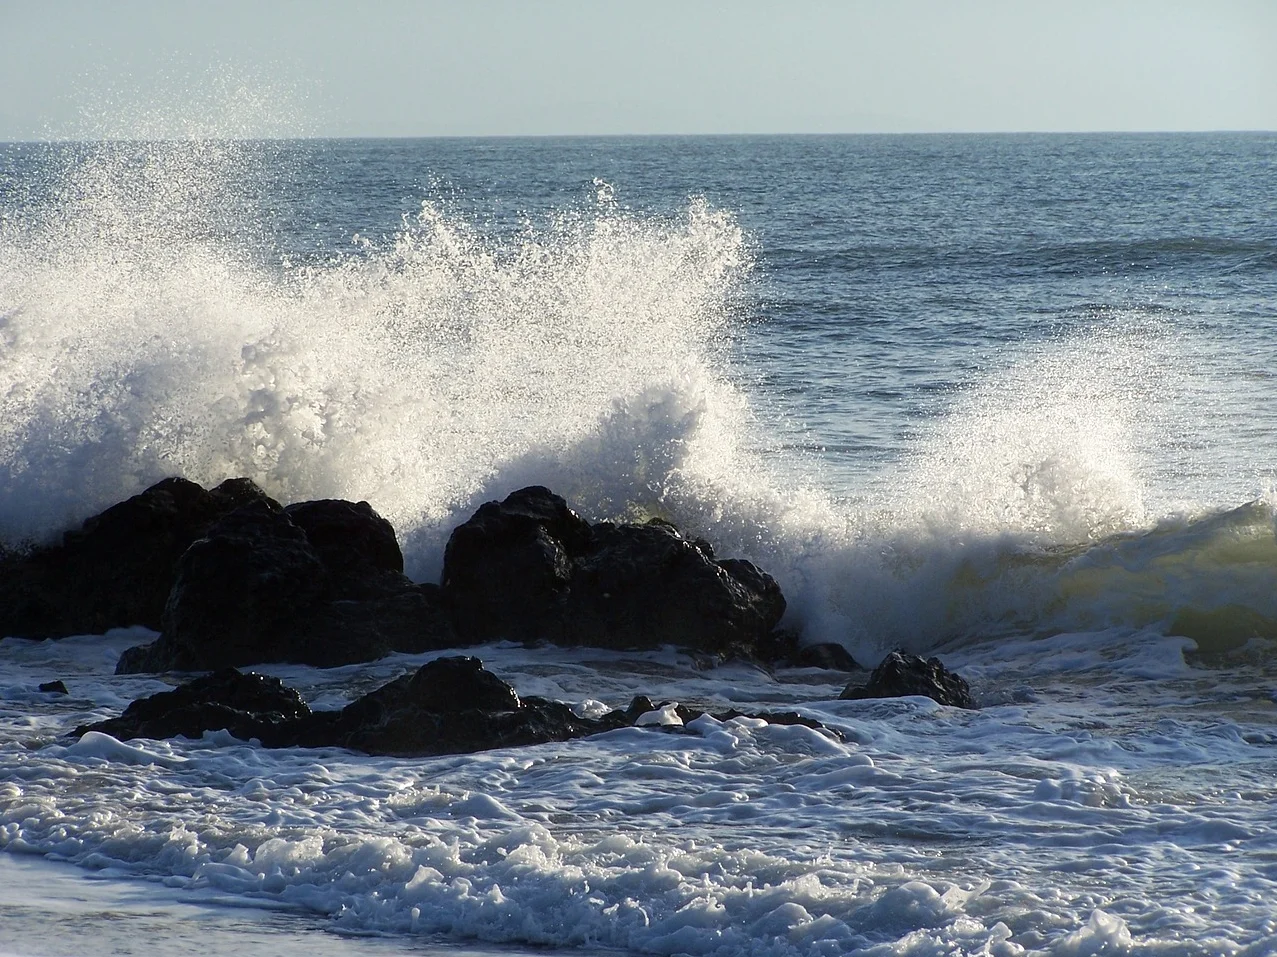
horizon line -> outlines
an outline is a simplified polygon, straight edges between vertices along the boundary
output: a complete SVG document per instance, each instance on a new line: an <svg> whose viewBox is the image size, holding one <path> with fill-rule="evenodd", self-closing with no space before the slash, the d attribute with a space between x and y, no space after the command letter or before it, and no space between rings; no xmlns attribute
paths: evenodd
<svg viewBox="0 0 1277 957"><path fill-rule="evenodd" d="M392 141L452 140L617 139L762 138L904 137L985 136L1013 137L1018 136L1170 136L1268 134L1277 133L1277 128L1221 128L1204 129L1175 129L1157 128L1135 129L919 130L741 132L544 133L486 133L360 134L200 135L169 135L153 136L107 135L95 137L53 136L8 139L0 137L0 145L121 142L170 142L212 140L280 142L299 141L354 141L369 140Z"/></svg>

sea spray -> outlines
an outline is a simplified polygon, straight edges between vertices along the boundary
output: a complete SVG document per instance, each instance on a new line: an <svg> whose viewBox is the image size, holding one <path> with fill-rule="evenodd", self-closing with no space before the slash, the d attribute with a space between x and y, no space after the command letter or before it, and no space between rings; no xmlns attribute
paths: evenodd
<svg viewBox="0 0 1277 957"><path fill-rule="evenodd" d="M43 537L168 473L207 483L247 474L284 501L330 496L370 500L412 541L484 495L501 493L503 469L534 471L600 517L657 506L671 473L681 467L710 406L740 407L735 389L713 367L735 290L749 263L740 229L729 217L696 200L674 221L641 220L604 204L587 217L567 217L504 247L428 202L383 245L366 241L350 255L317 265L270 265L235 243L236 228L212 215L249 146L175 142L102 146L70 161L57 202L5 227L1 249L0 312L4 317L3 379L11 384L0 400L0 529L6 538ZM605 451L608 459L555 470L577 444L600 441L599 422L629 409L648 423ZM416 565L429 564L440 536L426 534Z"/></svg>
<svg viewBox="0 0 1277 957"><path fill-rule="evenodd" d="M751 291L754 249L734 217L697 198L668 215L636 214L596 185L586 201L515 229L493 226L438 197L423 201L381 240L358 236L341 252L299 257L271 246L262 192L282 187L279 143L197 139L71 145L45 154L46 179L5 214L0 239L0 537L43 540L165 475L181 474L206 484L246 474L284 502L323 497L367 499L397 526L414 578L437 579L445 536L479 504L530 483L550 485L592 520L666 517L773 572L789 598L789 624L813 639L844 642L868 662L896 645L919 651L977 636L1111 626L1201 629L1192 614L1225 615L1231 633L1273 617L1272 603L1250 583L1153 602L1147 594L1174 585L1156 571L1136 589L1096 586L1077 558L1090 546L1130 555L1126 542L1167 514L1164 504L1150 505L1150 466L1167 432L1168 382L1182 367L1183 345L1156 316L1105 314L1083 329L995 359L864 493L850 498L828 493L802 455L777 453L775 433L758 414L759 389L742 380L731 350L745 332L736 319ZM1192 527L1201 505L1164 519ZM1232 596L1219 614L1208 593Z"/></svg>

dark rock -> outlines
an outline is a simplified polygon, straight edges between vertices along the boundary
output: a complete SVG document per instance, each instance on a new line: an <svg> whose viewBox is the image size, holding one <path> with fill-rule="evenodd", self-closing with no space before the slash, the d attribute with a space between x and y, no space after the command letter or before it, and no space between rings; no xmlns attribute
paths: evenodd
<svg viewBox="0 0 1277 957"><path fill-rule="evenodd" d="M476 709L496 712L517 710L521 704L519 697L512 687L484 669L478 657L443 657L422 667L412 677L408 690L420 709L434 713L453 713Z"/></svg>
<svg viewBox="0 0 1277 957"><path fill-rule="evenodd" d="M365 582L369 579L377 580L381 573L403 574L403 557L393 527L366 502L353 503L341 500L317 500L290 505L284 510L290 520L304 532L308 541L330 574L335 599L372 597Z"/></svg>
<svg viewBox="0 0 1277 957"><path fill-rule="evenodd" d="M459 646L459 642L452 630L436 585L413 583L401 575L397 590L386 589L380 598L323 602L300 615L288 628L279 658L258 660L283 660L323 667L333 667L376 659L394 652L413 654Z"/></svg>
<svg viewBox="0 0 1277 957"><path fill-rule="evenodd" d="M847 650L842 645L830 642L807 645L796 648L789 660L791 664L797 667L810 667L842 671L861 671L861 667Z"/></svg>
<svg viewBox="0 0 1277 957"><path fill-rule="evenodd" d="M734 708L724 712L716 712L710 715L719 721L725 722L738 717L744 717L764 720L771 724L790 726L799 725L814 729L820 729L824 727L817 721L792 711L782 712L744 712ZM675 708L675 712L685 724L705 714L695 709L686 708L681 705Z"/></svg>
<svg viewBox="0 0 1277 957"><path fill-rule="evenodd" d="M320 600L326 588L327 571L302 531L276 503L255 502L230 514L187 550L179 562L176 578L163 615L160 645L170 653L169 668L179 670L209 670L267 661L295 660L293 625Z"/></svg>
<svg viewBox="0 0 1277 957"><path fill-rule="evenodd" d="M673 525L657 519L644 524L587 524L558 496L539 486L511 493L503 502L488 502L453 532L445 552L443 590L458 635L475 642L504 638L614 648L648 648L670 643L709 653L756 656L783 615L786 603L776 582L747 561L716 560L707 542L685 538Z"/></svg>
<svg viewBox="0 0 1277 957"><path fill-rule="evenodd" d="M631 724L644 714L656 710L658 706L646 695L638 695L633 698L628 706L623 713L628 723Z"/></svg>
<svg viewBox="0 0 1277 957"><path fill-rule="evenodd" d="M264 492L248 479L228 480L210 491L182 478L169 478L85 521L80 529L66 533L60 545L0 557L0 635L41 638L103 632L111 628L140 625L158 630L179 559L190 544L231 511L251 501L269 501Z"/></svg>
<svg viewBox="0 0 1277 957"><path fill-rule="evenodd" d="M894 650L873 671L867 684L862 687L848 685L839 698L849 700L917 695L929 697L941 704L973 710L978 707L965 680L949 670L935 657L928 659Z"/></svg>
<svg viewBox="0 0 1277 957"><path fill-rule="evenodd" d="M64 682L60 680L52 680L54 681L45 682L38 685L38 691L46 693L52 693L65 695L70 694Z"/></svg>
<svg viewBox="0 0 1277 957"><path fill-rule="evenodd" d="M415 584L402 575L403 559L392 526L366 503L326 500L281 507L245 478L226 482L209 492L183 479L169 479L89 520L58 548L0 558L0 628L30 637L98 631L138 623L161 630L158 641L126 651L116 671L212 670L274 661L333 666L370 660L394 651L415 653L501 638L618 648L646 648L673 643L703 655L766 658L778 643L770 635L784 613L785 601L775 581L747 561L716 559L707 541L688 538L667 522L590 526L548 489L531 486L484 505L448 540L442 587Z"/></svg>
<svg viewBox="0 0 1277 957"><path fill-rule="evenodd" d="M512 492L504 501L484 503L469 520L454 530L445 549L442 586L457 634L467 641L559 639L572 571L571 559L582 552L592 537L590 526L566 505L565 500L539 485Z"/></svg>
<svg viewBox="0 0 1277 957"><path fill-rule="evenodd" d="M616 648L643 648L673 643L706 652L751 655L781 619L786 605L775 581L748 562L735 560L716 561L669 523L657 520L641 525L595 525L589 551L574 563L562 632L566 643Z"/></svg>
<svg viewBox="0 0 1277 957"><path fill-rule="evenodd" d="M371 660L393 652L418 653L455 644L436 585L416 585L400 573L402 558L391 526L365 503L323 501L283 509L270 502L253 503L228 515L182 556L162 622L163 631L157 642L125 651L116 673L177 670L207 670L269 662L291 662L330 667ZM352 538L348 555L340 543L347 532Z"/></svg>
<svg viewBox="0 0 1277 957"><path fill-rule="evenodd" d="M395 651L415 653L455 644L437 586L412 584L402 573L403 559L392 527L367 504L331 500L302 503L283 510L249 479L231 479L209 491L182 478L169 478L87 520L80 529L67 533L61 545L20 553L0 553L0 636L55 637L139 624L163 632L159 641L127 650L118 671L200 670L270 661L294 661L330 666L368 660Z"/></svg>
<svg viewBox="0 0 1277 957"><path fill-rule="evenodd" d="M162 738L179 736L197 738L207 731L226 730L240 739L284 740L276 735L278 729L300 726L312 713L296 691L284 686L278 678L242 673L234 669L223 669L166 691L132 702L119 717L80 727L74 733L79 735L89 731L101 731L122 740L139 737Z"/></svg>
<svg viewBox="0 0 1277 957"><path fill-rule="evenodd" d="M758 645L756 657L765 664L802 668L816 668L841 671L860 671L862 667L841 644L827 642L803 645L801 632L791 628L776 628Z"/></svg>
<svg viewBox="0 0 1277 957"><path fill-rule="evenodd" d="M198 737L209 731L225 730L243 740L258 739L265 747L344 747L373 754L419 756L461 753L566 740L633 725L640 716L656 708L648 697L638 696L625 711L616 710L595 719L580 717L564 704L536 697L521 698L510 685L483 669L480 660L467 657L442 657L394 680L337 711L311 711L297 694L275 679L226 669L132 703L120 717L76 728L75 735L98 730L122 739L138 737ZM819 727L817 723L793 713L764 716L768 720ZM703 712L681 707L676 710L685 722L696 720ZM726 721L743 713L734 711L715 716Z"/></svg>

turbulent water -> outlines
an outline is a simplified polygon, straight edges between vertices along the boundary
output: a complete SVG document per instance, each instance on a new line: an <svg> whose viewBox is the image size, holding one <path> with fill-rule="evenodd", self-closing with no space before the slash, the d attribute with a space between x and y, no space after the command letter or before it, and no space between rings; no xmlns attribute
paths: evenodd
<svg viewBox="0 0 1277 957"><path fill-rule="evenodd" d="M1277 324L1277 135L1141 135L248 142L216 139L0 146L0 541L43 541L167 474L209 483L248 474L278 499L365 498L395 524L413 577L436 579L447 534L480 503L531 483L550 485L590 519L661 515L775 574L790 604L786 624L873 663L894 646L938 655L969 678L984 710L958 713L921 700L837 701L845 676L814 670L705 669L673 650L644 656L490 645L477 653L516 688L592 709L643 693L693 704L796 708L842 733L705 719L677 734L632 729L560 745L433 760L372 759L337 751L270 751L217 735L163 743L65 735L166 682L111 674L134 632L42 643L0 640L0 848L79 865L31 872L57 889L93 874L95 890L0 895L0 951L185 953L193 933L211 953L304 950L312 954L541 947L662 954L1277 954L1277 663L1277 525L1274 520ZM335 706L425 659L397 657L345 670L270 667L319 706ZM83 933L48 935L46 916L71 909ZM66 699L34 690L52 677L67 681ZM29 861L0 861L22 883Z"/></svg>

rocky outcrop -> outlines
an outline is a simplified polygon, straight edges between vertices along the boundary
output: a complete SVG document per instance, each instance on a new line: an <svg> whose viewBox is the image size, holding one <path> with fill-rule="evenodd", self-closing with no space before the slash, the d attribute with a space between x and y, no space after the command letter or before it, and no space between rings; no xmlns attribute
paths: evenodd
<svg viewBox="0 0 1277 957"><path fill-rule="evenodd" d="M453 531L445 550L442 587L456 633L469 641L561 639L564 611L571 585L573 559L582 553L590 541L591 529L561 498L542 487L530 487L511 493L504 501L484 503L471 518Z"/></svg>
<svg viewBox="0 0 1277 957"><path fill-rule="evenodd" d="M656 519L643 524L585 523L560 497L540 486L515 491L502 502L488 502L452 534L445 555L442 589L459 636L475 642L501 638L614 648L649 648L670 643L713 654L757 655L784 614L785 601L775 580L745 560L716 560L708 543L687 538L671 524Z"/></svg>
<svg viewBox="0 0 1277 957"><path fill-rule="evenodd" d="M395 582L403 572L404 561L393 526L365 501L354 503L342 500L315 500L289 505L284 511L290 521L303 532L307 541L326 569L334 599L358 600L382 596L381 582Z"/></svg>
<svg viewBox="0 0 1277 957"><path fill-rule="evenodd" d="M392 652L415 653L500 639L633 650L675 644L704 655L783 660L778 649L793 646L773 634L786 606L776 581L746 560L717 559L707 541L689 538L668 522L589 524L547 488L532 486L485 505L454 531L446 547L442 586L414 583L403 575L403 559L393 527L365 502L319 500L282 507L247 479L230 480L210 490L174 477L92 518L57 547L0 559L0 634L50 638L140 624L162 632L155 642L127 650L117 671L212 670L270 662L292 662L327 667L371 660Z"/></svg>
<svg viewBox="0 0 1277 957"><path fill-rule="evenodd" d="M119 717L76 728L74 735L100 731L120 739L182 737L197 738L207 732L224 730L243 740L257 740L267 747L343 747L376 755L421 756L461 753L566 740L627 726L649 726L678 731L682 726L644 720L662 711L646 697L636 698L626 710L615 710L597 718L583 718L561 703L534 697L521 698L512 687L484 669L474 657L446 657L434 660L335 711L311 711L296 692L276 679L225 669L130 704ZM818 728L818 723L791 713L754 716L776 723L799 723ZM664 708L686 723L704 713L667 704ZM742 714L734 711L714 716L724 721Z"/></svg>
<svg viewBox="0 0 1277 957"><path fill-rule="evenodd" d="M978 709L967 682L961 677L948 669L935 657L926 659L899 651L892 651L875 669L864 686L849 684L839 697L849 700L917 695L929 697L941 704L966 709Z"/></svg>
<svg viewBox="0 0 1277 957"><path fill-rule="evenodd" d="M278 678L242 673L234 669L223 669L181 685L174 689L133 701L119 717L77 728L74 734L80 735L88 731L102 731L122 740L140 737L159 739L173 737L199 738L207 731L225 730L241 739L275 740L277 730L295 728L313 713L297 692L284 686Z"/></svg>
<svg viewBox="0 0 1277 957"><path fill-rule="evenodd" d="M11 553L0 559L0 636L39 638L101 633L111 628L140 625L159 630L178 561L187 548L221 518L249 502L270 501L262 490L248 479L229 480L210 490L181 478L169 478L85 521L81 528L66 533L61 544L20 553Z"/></svg>
<svg viewBox="0 0 1277 957"><path fill-rule="evenodd" d="M402 574L402 557L391 526L366 503L331 501L313 502L284 509L269 501L256 501L228 515L182 554L163 614L160 639L149 645L127 650L116 671L210 670L268 662L289 662L328 667L376 659L394 651L414 653L451 646L456 641L443 614L437 587L416 585Z"/></svg>

